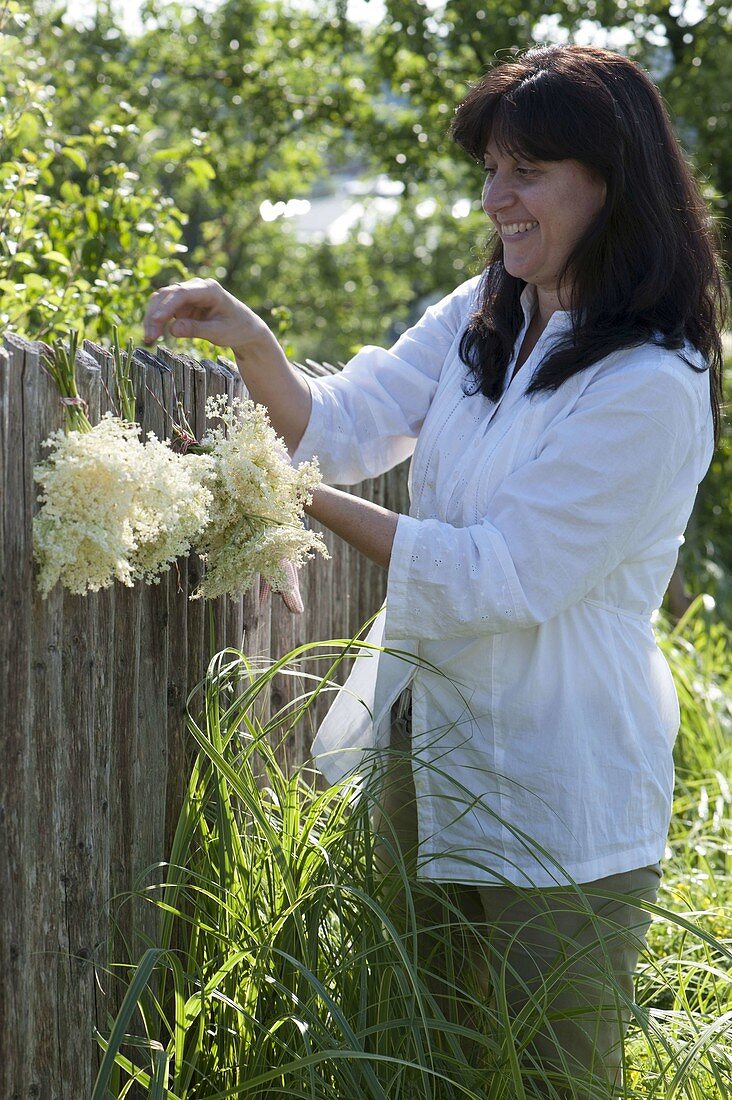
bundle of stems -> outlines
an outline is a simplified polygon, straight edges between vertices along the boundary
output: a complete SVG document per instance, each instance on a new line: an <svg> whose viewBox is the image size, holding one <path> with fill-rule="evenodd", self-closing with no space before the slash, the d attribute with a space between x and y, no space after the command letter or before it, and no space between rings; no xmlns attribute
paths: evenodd
<svg viewBox="0 0 732 1100"><path fill-rule="evenodd" d="M129 338L124 356L121 351L117 326L115 324L113 331L112 351L114 367L114 376L118 410L121 417L130 423L136 423L136 405L134 385L131 371L134 352L134 342Z"/></svg>
<svg viewBox="0 0 732 1100"><path fill-rule="evenodd" d="M64 407L66 432L77 431L84 433L92 431L92 426L87 416L85 403L78 393L75 370L76 356L78 345L78 332L72 329L69 334L68 346L62 339L57 339L52 343L53 355L46 363L46 368L56 384Z"/></svg>

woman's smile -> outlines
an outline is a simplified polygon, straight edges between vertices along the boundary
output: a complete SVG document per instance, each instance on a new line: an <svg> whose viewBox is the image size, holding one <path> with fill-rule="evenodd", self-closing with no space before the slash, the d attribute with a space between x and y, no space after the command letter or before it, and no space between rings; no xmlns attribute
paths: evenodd
<svg viewBox="0 0 732 1100"><path fill-rule="evenodd" d="M533 221L531 222L517 222L499 226L499 231L501 236L504 240L509 239L524 238L535 229L538 228L538 222Z"/></svg>

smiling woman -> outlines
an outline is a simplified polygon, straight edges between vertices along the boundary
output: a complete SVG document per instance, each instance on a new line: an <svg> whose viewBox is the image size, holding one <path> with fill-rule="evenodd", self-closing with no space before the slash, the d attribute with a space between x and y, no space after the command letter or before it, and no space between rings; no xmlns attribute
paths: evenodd
<svg viewBox="0 0 732 1100"><path fill-rule="evenodd" d="M569 304L572 290L571 274L564 270L566 259L597 217L606 199L607 188L603 178L575 160L535 161L502 152L492 139L488 144L484 158L486 177L482 197L483 209L493 221L503 246L503 267L508 274L536 288L537 306L523 339L513 369L514 376L528 358L553 313Z"/></svg>
<svg viewBox="0 0 732 1100"><path fill-rule="evenodd" d="M722 374L721 332L726 299L713 230L700 190L690 172L657 88L638 65L606 49L568 46L541 48L491 70L475 85L455 114L451 134L473 159L489 168L483 205L499 231L481 284L480 303L462 340L461 353L471 368L476 388L494 401L499 397L521 323L520 297L526 285L536 286L541 314L542 301L572 314L571 330L543 361L528 393L552 390L605 354L647 341L680 353L687 339L707 361L715 439L719 439ZM526 233L525 245L504 230L535 219L540 225ZM552 276L543 288L545 260Z"/></svg>
<svg viewBox="0 0 732 1100"><path fill-rule="evenodd" d="M609 51L569 46L538 49L490 71L457 110L452 132L488 174L482 201L498 233L484 272L441 299L390 350L366 346L336 376L306 380L291 367L264 322L212 280L195 280L157 293L146 316L146 333L201 337L232 347L251 396L267 406L296 463L316 456L329 486L375 477L411 456L409 513L399 515L331 487L315 494L310 513L388 570L386 606L367 639L380 654L360 657L317 734L312 750L319 768L333 782L377 760L386 765L368 790L379 805L375 868L400 920L399 883L389 869L396 844L416 877L435 883L435 897L461 910L476 929L456 973L435 971L434 910L420 914L436 1005L455 1004L454 989L508 1013L526 1078L537 1077L540 1095L606 1098L622 1086L623 1040L633 1001L633 974L650 920L643 906L656 900L670 815L679 709L670 672L650 625L669 582L697 490L713 456L721 399L722 283L704 208L653 84L637 65ZM445 1030L467 1023L460 1013Z"/></svg>

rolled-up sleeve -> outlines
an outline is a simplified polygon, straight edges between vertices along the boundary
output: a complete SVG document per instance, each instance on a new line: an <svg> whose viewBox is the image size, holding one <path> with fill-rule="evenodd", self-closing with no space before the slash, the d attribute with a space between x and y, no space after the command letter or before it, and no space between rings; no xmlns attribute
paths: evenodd
<svg viewBox="0 0 732 1100"><path fill-rule="evenodd" d="M667 493L683 469L694 476L703 414L697 391L672 371L653 364L594 378L567 416L549 427L539 441L536 456L508 476L490 499L489 513L477 524L459 528L438 520L399 516L388 576L386 633L388 637L436 639L502 632L536 626L579 600L632 553L635 538L642 529L650 530Z"/></svg>
<svg viewBox="0 0 732 1100"><path fill-rule="evenodd" d="M405 332L390 350L367 345L338 373L326 379L307 379L312 399L310 418L304 434L292 458L294 465L317 455L324 482L331 484L353 484L391 469L412 454L416 439L435 393L447 355L466 320L477 279L471 279L426 311L419 322Z"/></svg>

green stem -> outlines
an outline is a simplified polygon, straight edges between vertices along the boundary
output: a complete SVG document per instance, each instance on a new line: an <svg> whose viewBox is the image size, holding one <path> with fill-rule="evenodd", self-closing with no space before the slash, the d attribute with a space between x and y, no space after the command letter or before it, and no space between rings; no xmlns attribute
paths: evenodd
<svg viewBox="0 0 732 1100"><path fill-rule="evenodd" d="M86 412L86 404L79 395L76 382L75 366L78 343L78 332L70 329L68 350L63 341L57 338L53 345L53 359L49 366L49 371L56 384L65 409L65 432L78 431L84 433L92 431L92 426Z"/></svg>
<svg viewBox="0 0 732 1100"><path fill-rule="evenodd" d="M131 375L131 370L134 351L134 345L131 338L128 342L124 358L120 350L117 325L113 329L113 345L112 350L114 365L115 386L118 406L121 416L130 423L136 423L136 403L134 387Z"/></svg>

